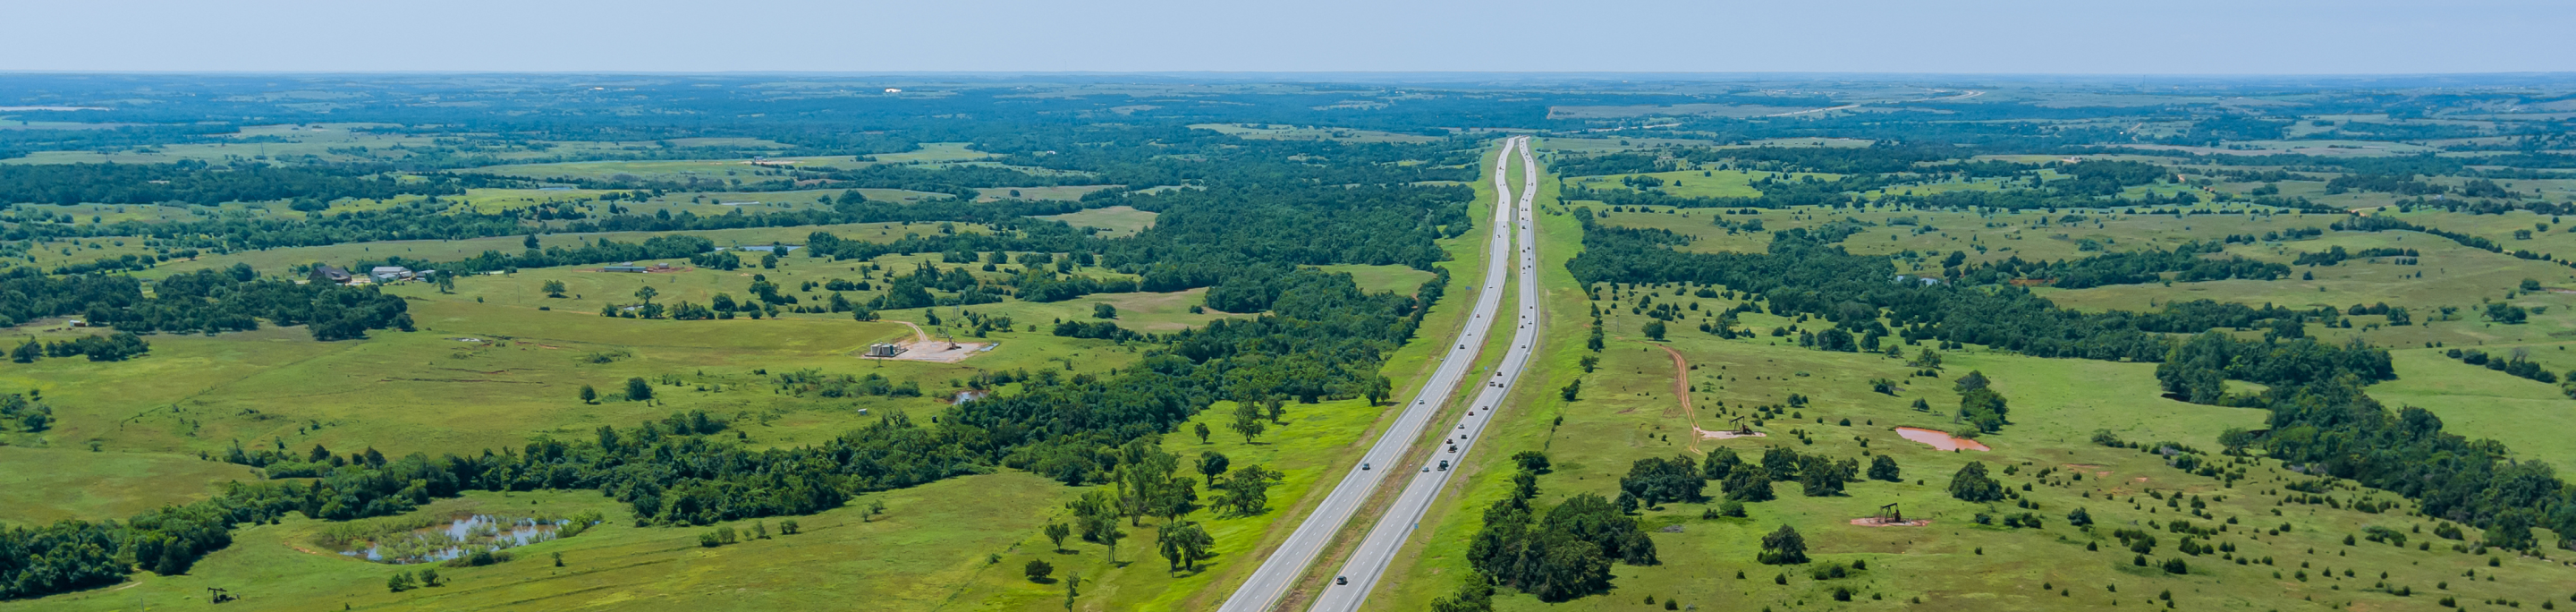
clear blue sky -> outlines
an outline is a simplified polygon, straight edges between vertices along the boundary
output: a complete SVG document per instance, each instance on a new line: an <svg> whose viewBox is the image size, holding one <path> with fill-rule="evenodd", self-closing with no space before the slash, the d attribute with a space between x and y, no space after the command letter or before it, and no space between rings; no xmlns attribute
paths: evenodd
<svg viewBox="0 0 2576 612"><path fill-rule="evenodd" d="M1229 1L1225 0L978 0L675 2L667 0L438 0L399 3L367 0L58 0L11 2L0 13L0 71L1115 71L1872 72L2154 74L2355 74L2576 71L2576 2L2565 0L2164 0L1857 0L1827 1L1643 0L1415 2L1388 0Z"/></svg>

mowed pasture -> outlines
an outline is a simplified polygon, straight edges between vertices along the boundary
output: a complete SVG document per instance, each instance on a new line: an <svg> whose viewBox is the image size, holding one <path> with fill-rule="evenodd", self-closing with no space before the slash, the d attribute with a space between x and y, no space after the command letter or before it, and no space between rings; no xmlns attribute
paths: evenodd
<svg viewBox="0 0 2576 612"><path fill-rule="evenodd" d="M2546 462L2562 471L2576 469L2576 438L2567 434L2576 430L2576 404L2556 385L2532 381L2460 362L2443 354L2446 349L2410 349L2391 352L2400 378L2368 387L2370 396L2393 409L2412 406L2427 409L2443 419L2446 431L2475 439L2493 439L2506 445L2517 457ZM2526 348L2531 359L2560 374L2568 371L2576 362L2566 344L2475 347L2502 359L2511 356L2516 348Z"/></svg>
<svg viewBox="0 0 2576 612"><path fill-rule="evenodd" d="M1794 228L1814 228L1831 222L1858 221L1866 226L1841 242L1847 251L1862 254L1897 254L1909 250L1935 259L1955 251L1965 254L1971 263L1986 263L2016 257L2029 262L2075 259L2102 253L2174 248L2196 241L2220 241L2231 235L2262 235L2296 229L2325 229L2335 218L2290 212L2276 214L2247 212L2243 207L2200 206L2183 216L2149 214L2122 209L2074 209L1991 213L1945 210L1840 209L1825 207L1798 207L1786 209L1678 209L1670 207L1623 207L1630 211L1610 212L1598 202L1576 201L1567 205L1591 207L1598 218L1611 225L1665 229L1696 239L1682 250L1700 252L1763 252L1769 243L1768 232ZM1736 225L1759 219L1765 232L1734 231L1715 225L1720 218ZM1935 261L1900 265L1900 271L1939 271ZM2085 251L2088 239L2101 251Z"/></svg>
<svg viewBox="0 0 2576 612"><path fill-rule="evenodd" d="M399 249L400 256L438 260L470 257L491 249L514 254L524 249L521 235L453 240L402 240L286 248L202 255L196 260L228 266L241 261L267 271L266 264L328 262L377 257L380 249ZM931 234L940 231L942 224L892 222L661 232L610 232L564 233L550 231L570 225L568 221L555 221L528 229L547 246L566 246L573 237L594 241L601 238L631 242L657 235L675 233L705 236L722 246L741 245L800 244L814 231L832 232L847 239L887 242L912 234ZM709 216L787 212L819 206L815 199L837 196L839 189L755 194L713 193L673 193L659 199L619 204L646 213L665 211ZM149 247L141 236L109 236L39 241L30 245L28 263L48 268L75 263L174 250ZM541 203L581 201L607 193L479 189L450 202L483 212L526 207ZM120 220L116 215L141 222L194 219L182 209L153 206L83 205L51 208L75 214L85 224L93 213L112 223ZM313 214L389 208L393 203L416 203L421 198L400 198L390 201L342 200L331 210ZM874 199L909 202L937 195L896 190L858 190ZM308 213L290 212L271 213L257 208L228 206L215 213L300 217ZM973 232L990 231L980 224L948 224L954 231ZM185 260L161 263L161 267L183 271L197 268ZM169 272L155 269L139 274L155 278Z"/></svg>
<svg viewBox="0 0 2576 612"><path fill-rule="evenodd" d="M217 484L232 481L255 481L260 479L253 468L202 459L193 455L97 450L82 448L36 448L21 446L0 446L0 492L0 525L31 527L68 519L122 519L169 504L183 504L208 498L219 492Z"/></svg>
<svg viewBox="0 0 2576 612"><path fill-rule="evenodd" d="M1620 181L1637 177L1653 178L1664 182L1660 189L1665 193L1680 197L1754 197L1762 194L1759 190L1751 186L1752 181L1768 178L1776 180L1799 180L1810 176L1820 180L1834 180L1842 175L1818 173L1792 173L1738 170L1701 169L1648 173L1590 176L1573 179L1572 186L1596 190L1613 190L1628 189Z"/></svg>
<svg viewBox="0 0 2576 612"><path fill-rule="evenodd" d="M633 160L545 163L490 166L472 169L476 173L545 180L646 181L672 181L711 180L720 182L754 176L766 171L788 168L857 168L874 164L848 156L829 157L786 157L754 159L750 158L702 160Z"/></svg>
<svg viewBox="0 0 2576 612"><path fill-rule="evenodd" d="M778 535L779 518L697 527L632 527L624 504L589 491L499 493L476 491L458 499L439 500L403 518L443 519L473 514L562 517L585 511L600 511L608 520L580 535L513 548L515 560L485 567L437 568L446 584L396 593L386 588L387 577L424 567L377 563L334 553L316 540L330 524L293 515L277 525L244 526L231 546L210 555L184 576L138 573L125 585L11 604L13 609L82 611L203 606L207 588L224 588L242 599L227 606L263 610L579 610L825 609L911 611L974 601L959 598L966 587L999 575L1018 575L1018 566L992 564L987 555L1011 553L1071 496L1072 489L1023 473L965 476L907 489L868 494L841 508L798 518L800 534ZM742 542L715 548L700 547L697 536L720 527L738 530ZM867 515L872 503L884 503L884 514ZM772 537L750 537L755 522ZM1122 559L1134 560L1135 551L1122 548Z"/></svg>
<svg viewBox="0 0 2576 612"><path fill-rule="evenodd" d="M2206 299L2257 306L2269 304L2295 308L2333 307L2338 309L2382 303L2408 308L2414 325L2332 330L2312 325L2313 334L2337 341L2356 336L2377 345L2402 348L2438 344L2473 347L2481 343L2532 342L2576 336L2576 296L2561 291L2576 285L2576 271L2554 263L2520 259L2461 246L2439 237L2409 232L2331 232L2320 238L2279 244L2239 245L2229 253L2257 260L2290 263L2301 253L2325 251L2338 245L2352 251L2368 248L2411 248L2422 254L2414 265L2400 265L2391 258L2353 259L2334 266L2293 266L2299 276L2271 281L2241 279L2171 284L2116 285L2074 290L2042 289L2043 294L2062 306L2084 310L2148 310L2172 301ZM2505 324L2486 319L2482 313L2489 302L2506 302L2536 312L2525 324ZM2518 288L2524 279L2539 281L2545 290L2527 293ZM2350 317L2362 324L2385 322L2383 316Z"/></svg>
<svg viewBox="0 0 2576 612"><path fill-rule="evenodd" d="M1003 281L1022 270L1020 264L998 264L989 273L979 264L942 263L940 254L888 255L869 261L841 261L805 256L800 249L778 259L775 267L763 268L760 252L742 252L745 267L731 271L692 267L683 259L638 261L638 266L669 264L670 270L645 273L604 272L599 264L526 270L499 276L473 276L461 280L453 296L443 296L420 284L400 284L393 290L424 299L474 300L481 304L597 315L604 306L626 307L643 303L635 295L647 286L656 290L655 302L708 304L720 293L737 301L754 300L751 285L762 280L779 286L780 295L797 300L792 306L782 306L780 316L788 319L850 321L850 313L791 313L790 307L826 307L834 294L860 305L883 294L888 276L914 273L922 264L945 270L963 267L982 280ZM1011 317L1017 329L1044 334L1056 319L1092 318L1095 304L1106 303L1118 308L1122 325L1142 331L1169 331L1205 323L1228 314L1214 311L1190 313L1204 289L1169 293L1096 294L1050 304L1009 300L1001 303L878 311L883 320L928 324L928 311L937 311L949 325L957 325L960 310ZM1081 267L1073 274L1105 278L1133 278L1100 268ZM866 283L869 289L836 291L827 287L833 280ZM561 282L566 286L564 297L552 297L543 290L546 282ZM876 238L862 232L853 238Z"/></svg>
<svg viewBox="0 0 2576 612"><path fill-rule="evenodd" d="M888 256L875 262L838 262L790 254L774 268L760 268L756 256L737 272L691 268L680 260L672 273L601 273L596 265L521 270L511 275L460 277L452 294L419 282L387 284L385 291L408 298L418 332L380 331L366 341L313 342L300 327L208 336L154 335L151 355L118 364L59 358L0 370L0 384L43 391L63 420L49 437L61 446L95 439L118 447L175 452L219 451L236 441L251 447L374 447L386 452L461 452L514 445L536 435L566 435L695 409L758 422L750 439L761 445L817 442L864 421L855 409L911 406L916 412L940 409L936 398L979 370L1062 369L1091 373L1124 366L1137 352L1108 341L1055 338L1048 329L1056 320L1091 320L1099 303L1117 308L1119 325L1144 332L1174 332L1232 314L1191 311L1201 292L1102 294L1054 303L1009 302L977 306L884 311L880 322L854 322L847 313L782 314L779 318L685 321L602 317L601 309L639 304L638 290L653 287L656 303L709 303L719 293L750 302L754 276L764 276L805 307L823 306L834 292L821 286L831 279L871 282L873 290L840 292L860 304L881 294L886 274L938 259L936 255ZM996 348L962 363L872 362L854 357L868 344L912 337L899 320L928 324L934 310L955 336L966 337L960 310L1010 317L1015 325L987 333ZM396 253L388 243L249 252L162 267L159 274L245 263L276 273L299 263L391 255L428 259L491 249L516 250L515 239L426 243ZM875 373L920 385L931 398L860 398L824 401L773 394L769 374L805 368L856 375ZM616 401L625 379L676 377L654 403ZM90 331L31 325L20 329L43 340ZM611 401L583 404L575 392L591 385ZM735 231L748 243L788 229ZM547 295L547 282L565 283L564 298ZM977 275L999 278L1017 270L1011 265ZM596 237L546 236L552 245Z"/></svg>
<svg viewBox="0 0 2576 612"><path fill-rule="evenodd" d="M866 345L906 333L899 324L789 319L686 322L602 318L595 313L553 312L432 301L413 303L419 332L380 331L367 341L315 343L298 327L211 336L154 336L152 354L127 362L97 363L76 359L51 359L0 370L0 386L41 390L61 421L49 437L58 448L97 440L115 448L187 453L220 451L236 443L253 448L326 446L346 452L372 447L387 453L460 453L514 446L539 435L581 435L602 425L628 426L677 411L700 410L742 420L758 444L782 444L819 440L861 422L857 407L937 409L936 399L857 398L825 402L776 395L763 371L782 372L805 368L852 374L879 372L936 393L972 369L950 364L864 363L852 356ZM622 401L625 379L678 377L682 385L657 384L654 402ZM586 384L598 388L605 401L584 404L576 392ZM1024 367L1035 364L1001 354L986 364ZM819 429L762 427L780 422L807 422Z"/></svg>
<svg viewBox="0 0 2576 612"><path fill-rule="evenodd" d="M610 202L599 198L622 193L647 193L600 189L542 188L530 189L474 188L459 196L440 196L440 202L486 214L547 204L581 204L590 214L605 215L610 204L641 214L688 213L704 216L765 213L821 207L846 192L855 191L872 200L908 203L948 196L944 194L892 189L858 188L822 188L774 191L735 191L718 188L699 191L674 191L637 200ZM344 199L332 202L330 209L319 213L383 209L425 201L426 196L403 196L386 199ZM553 221L559 226L569 221Z"/></svg>
<svg viewBox="0 0 2576 612"><path fill-rule="evenodd" d="M2514 211L2502 214L2479 214L2448 212L2435 209L2421 209L2403 213L2389 209L2375 212L2424 226L2486 238L2508 250L2528 250L2562 258L2576 258L2576 233L2569 232L2576 227L2566 224L2563 218L2524 211ZM2527 188L2536 183L2564 184L2570 181L2513 181Z"/></svg>
<svg viewBox="0 0 2576 612"><path fill-rule="evenodd" d="M1077 228L1088 227L1104 229L1103 236L1116 237L1133 235L1151 227L1159 213L1140 210L1123 205L1084 210L1072 213L1035 217L1041 219L1060 221Z"/></svg>
<svg viewBox="0 0 2576 612"><path fill-rule="evenodd" d="M1329 272L1351 274L1357 284L1364 292L1388 292L1410 295L1417 291L1423 283L1435 277L1435 273L1394 265L1368 265L1345 264L1320 266L1319 269ZM1448 266L1453 270L1452 284L1460 283L1455 262ZM1461 290L1455 286L1452 290Z"/></svg>
<svg viewBox="0 0 2576 612"><path fill-rule="evenodd" d="M1407 134L1365 129L1267 124L1193 124L1191 128L1208 130L1242 138L1269 140L1318 140L1357 143L1424 143L1441 141L1441 137L1416 134Z"/></svg>
<svg viewBox="0 0 2576 612"><path fill-rule="evenodd" d="M359 261L399 258L435 262L468 259L490 251L516 255L526 250L526 235L454 240L391 241L242 251L225 254L206 254L193 259L168 262L136 274L150 279L205 269L224 269L240 263L267 274L287 274L293 266L317 264L351 265ZM813 232L830 233L848 240L889 243L908 234L935 233L939 229L934 224L866 223L853 224L665 232L548 233L536 236L540 248L555 247L573 248L603 240L636 244L663 235L688 235L706 238L721 247L770 245L776 243L802 245ZM958 232L979 233L990 231L981 225L955 225ZM750 253L750 263L757 266L759 253ZM139 239L127 238L128 245L140 245Z"/></svg>
<svg viewBox="0 0 2576 612"><path fill-rule="evenodd" d="M1078 185L1070 186L990 187L977 189L980 195L975 200L986 202L1011 199L1075 201L1090 193L1115 187L1111 185Z"/></svg>

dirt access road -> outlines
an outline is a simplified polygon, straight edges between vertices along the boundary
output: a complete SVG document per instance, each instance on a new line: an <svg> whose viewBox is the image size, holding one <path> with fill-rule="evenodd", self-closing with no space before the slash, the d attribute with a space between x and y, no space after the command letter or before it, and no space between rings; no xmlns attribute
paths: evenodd
<svg viewBox="0 0 2576 612"><path fill-rule="evenodd" d="M1658 344L1671 358L1676 369L1674 389L1694 434L1688 447L1691 452L1704 453L1700 446L1700 441L1706 439L1716 439L1721 440L1742 437L1766 437L1765 433L1755 432L1747 434L1724 430L1718 431L1705 430L1699 427L1692 401L1688 379L1689 365L1681 353L1669 346Z"/></svg>

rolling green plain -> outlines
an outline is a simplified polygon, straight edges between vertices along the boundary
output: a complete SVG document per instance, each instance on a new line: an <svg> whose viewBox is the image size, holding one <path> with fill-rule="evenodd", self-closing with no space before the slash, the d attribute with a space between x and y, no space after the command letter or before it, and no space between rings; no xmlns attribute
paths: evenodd
<svg viewBox="0 0 2576 612"><path fill-rule="evenodd" d="M1632 460L1733 451L1750 463L1771 447L1863 460L1886 454L1902 465L1901 482L1855 481L1841 496L1805 497L1796 483L1777 484L1778 500L1747 504L1746 518L1710 518L1717 501L1646 508L1638 518L1654 536L1659 564L1613 566L1614 591L1555 604L1505 590L1494 599L1495 610L1713 609L2061 610L2143 605L2184 609L2434 609L2434 598L2530 606L2569 596L2570 571L2562 561L2504 553L2477 556L2429 534L2439 520L2402 513L2294 503L2282 485L2307 478L2274 461L2247 457L2245 480L2232 483L2175 469L2163 455L2093 444L2097 430L2128 440L2213 448L2222 430L2265 428L2265 411L2191 404L2162 397L2151 364L2034 358L1974 347L1947 353L1937 376L1923 377L1907 358L1813 350L1766 333L1801 321L1759 313L1738 315L1750 337L1727 341L1677 324L1666 342L1647 341L1637 330L1652 319L1629 312L1636 292L1589 300L1562 271L1579 231L1565 216L1545 216L1541 239L1552 289L1541 379L1525 381L1493 433L1462 466L1465 485L1444 496L1369 609L1421 610L1458 588L1482 509L1507 494L1517 451L1542 450L1553 460L1531 505L1543 508L1578 493L1615 496ZM2418 266L2359 260L2314 269L2316 281L2223 281L2042 291L2075 308L2141 310L2160 300L2206 299L2297 307L2382 302L2426 311L2450 304L2465 312L2456 320L2362 330L2314 328L2316 336L2399 346L2529 345L2531 358L2558 369L2575 362L2556 341L2570 325L2559 293L2512 291L2522 277L2569 282L2567 268L2458 246L2426 233L2328 233L2318 239L2239 246L2229 253L2286 264L2300 252L2400 244L2425 251ZM2160 248L2232 234L2325 225L2293 214L2218 218L2079 212L2093 220L2060 224L2054 215L1766 210L1757 216L1774 229L1850 218L1880 224L1845 241L1855 253L1969 248L1971 260L2080 258L2069 237L2101 239L2110 250ZM2399 379L2368 388L2383 403L2432 409L2460 435L2500 440L2522 457L2566 467L2572 457L2561 433L2576 403L2552 386L2460 363L2429 347L2393 351ZM2011 426L1975 439L1993 450L1945 452L1897 436L1896 426L1958 432L1951 378L1981 372L2014 406ZM2160 529L2176 520L2231 528L2234 552L2190 556L2187 575L2137 565L2110 528ZM1728 232L1711 224L1714 210L1649 209L1604 215L1605 224L1670 230L1699 239L1684 250L1761 252L1765 236ZM1799 567L1756 562L1760 537L1784 524L1799 529L1816 561L1868 566L1843 578L1818 579ZM1942 487L1970 461L1985 462L2020 499L1984 505L1952 499ZM1787 406L1793 392L1807 403L1751 429L1766 437L1693 440L1696 429L1727 430L1752 406ZM2510 294L2518 306L2553 306L2523 325L2492 325L2465 311ZM1688 297L1683 285L1647 286L1659 303L1691 303L1694 316L1736 305L1732 300ZM1584 350L1581 331L1595 306L1603 313L1610 340L1598 354ZM2343 538L2373 525L2419 535L2406 547ZM1855 525L1893 503L1920 527ZM2045 518L2040 528L2011 528L1972 520L2028 511ZM1580 375L1582 399L1566 402L1553 391ZM2075 529L2063 517L2082 507L2099 526ZM2393 502L2397 496L2359 488L2337 495ZM1873 378L1900 382L1889 394L1872 390ZM1598 370L1586 375L1576 361L1597 355ZM1920 226L1884 226L1892 217L1912 217ZM1693 410L1684 412L1676 385L1688 391ZM1678 371L1670 349L1690 365Z"/></svg>
<svg viewBox="0 0 2576 612"><path fill-rule="evenodd" d="M1903 344L1899 356L1798 347L1797 333L1833 326L1818 317L1741 312L1738 339L1719 338L1689 324L1744 303L1725 287L1679 284L1581 287L1567 264L1586 247L1576 210L1609 227L1672 231L1687 253L1767 253L1777 230L1856 227L1838 248L1895 259L1901 274L1940 275L1941 260L2053 262L2227 241L2218 257L2290 266L2290 277L2026 288L2078 312L2147 311L2190 300L2305 309L2387 305L2413 312L2411 325L2364 313L2298 330L2333 345L2357 340L2389 350L2397 377L2365 387L2386 408L2425 408L2455 434L2500 443L2514 460L2576 470L2576 403L2567 387L2463 363L2445 352L2471 348L2576 375L2576 267L2576 225L2536 212L2397 211L2393 193L2327 189L2343 172L2301 169L2303 180L2236 180L2223 172L2270 170L2158 155L2207 147L2143 145L2084 154L2083 159L2172 164L2200 177L2121 186L2117 197L2197 197L2195 203L2013 211L1867 206L1880 198L2010 190L2006 181L1926 173L1860 194L1861 207L1687 208L1563 200L1567 189L1624 190L1622 179L1655 177L1669 197L1758 198L1761 181L1843 178L1717 163L1633 174L1542 178L1538 215L1545 327L1535 364L1377 586L1368 610L1426 610L1475 574L1468 557L1488 506L1509 496L1519 451L1551 457L1531 505L1545 509L1582 493L1613 497L1637 460L1731 452L1751 462L1772 448L1902 466L1895 481L1854 480L1843 494L1809 497L1792 481L1739 517L1716 517L1720 502L1674 502L1637 510L1660 562L1613 565L1610 591L1558 602L1505 588L1492 602L1498 610L2056 610L2125 607L2239 610L2551 609L2576 603L2576 575L2561 549L2488 550L2399 495L2308 474L2260 454L2217 455L2223 432L2271 428L2267 410L2191 403L2164 394L2155 363L2043 358L1972 344L1941 350L1937 368L1909 363L1934 342ZM936 252L836 261L798 251L726 271L663 258L651 273L610 272L593 263L380 286L406 306L415 329L327 343L294 326L215 334L149 334L150 353L124 362L64 358L0 365L0 391L28 394L53 409L48 429L0 428L0 528L122 519L267 479L261 470L220 460L230 449L500 455L697 410L731 421L713 440L758 451L817 447L898 413L936 424L979 376L1008 372L1104 378L1152 364L1172 334L1275 315L1213 310L1210 288L876 311L871 322L811 307L883 297L890 276L927 266L1004 284L1022 264L948 263ZM1012 466L986 464L929 484L865 493L822 512L681 527L643 526L629 505L597 490L471 491L386 517L245 524L185 573L138 572L111 586L0 603L0 610L129 610L201 607L216 587L243 596L225 610L1208 610L1224 600L1375 442L1397 411L1356 397L1293 404L1257 438L1234 434L1236 401L1219 400L1149 442L1189 463L1210 452L1280 472L1264 511L1242 516L1213 509L1211 480L1194 490L1202 504L1175 517L1122 519L1119 545L1047 538L1044 527L1078 520L1068 504L1103 484L1072 485ZM1034 217L1115 238L1166 230L1183 216L1081 202L1089 194L1144 185L981 186L961 200L928 191L815 185L759 192L734 185L799 168L995 166L1052 178L1090 174L1001 164L974 142L920 142L901 152L820 154L764 137L565 141L505 146L372 131L372 123L244 127L244 141L28 154L6 164L268 160L328 163L458 162L458 173L521 182L441 197L458 214L566 203L594 214L752 214L822 209L846 191L898 208L1044 201L1080 211ZM392 257L432 261L670 235L700 236L722 247L805 244L815 232L868 243L939 234L1002 235L1011 223L886 222L739 229L560 233L206 251L124 274L149 282L241 265L270 275ZM440 569L446 584L395 592L386 580L418 568L350 555L361 544L477 516L551 521L596 512L603 521L580 534L513 547L507 563ZM1378 366L1398 397L1410 397L1462 324L1483 267L1483 231L1435 240L1453 277L1416 332ZM18 203L6 214L68 218L67 227L230 218L291 222L426 203L409 196L336 200L310 214L273 202L188 206ZM1400 130L1227 121L1174 124L1173 131L1295 146L1461 145L1490 173L1493 144ZM1538 139L1543 159L1688 147L1866 149L1872 140L1832 137L1727 138L1661 130L1648 137L1556 135ZM1990 450L1944 451L1899 436L1899 426L1968 435L1954 381L1974 371L2012 404L2009 424L1973 438ZM30 238L9 258L45 268L169 251L139 235ZM2229 150L2382 157L2439 151L2441 145L2329 138L2334 127L2312 123ZM748 301L758 281L797 301L771 317L686 321L601 316L631 305ZM991 347L959 362L861 359L869 345L916 338L908 326ZM919 397L799 395L783 374L876 375L921 389ZM1311 265L1374 293L1410 294L1436 275L1404 264ZM1215 556L1177 571L1156 553L1156 528L1177 520L1204 528ZM1951 475L1973 461L1989 467L2013 497L1971 504L1946 492ZM2503 245L2500 253L2424 231L2341 231L2347 208ZM1762 536L1794 526L1819 564L1758 563ZM65 342L105 332L53 316L7 329L16 341ZM1120 341L1055 336L1061 322L1108 322L1148 336ZM1643 297L1688 308L1663 339L1647 338ZM2176 552L2176 522L2214 529L2227 551ZM2326 265L2295 264L2329 248L2417 250ZM1491 176L1465 184L1464 216L1491 219ZM2563 199L2576 178L2522 178L2505 187ZM2261 186L2323 205L2305 210L2257 204L2241 196ZM1583 106L1580 116L1666 120L1659 107ZM568 189L557 183L709 182L678 190ZM2156 448L2169 446L2243 477L2199 476ZM2126 528L2158 534L2166 544L2140 555L2109 534ZM1856 525L1892 503L1924 526ZM1303 575L1301 595L1324 586L1343 549ZM1114 267L1077 266L1077 278L1141 280ZM2403 544L2347 538L2375 526L2408 536ZM1867 563L1843 578L1809 574L1822 563ZM2481 316L2495 302L2530 313L2516 323ZM654 400L623 400L628 379L649 380ZM2028 512L2041 524L2012 528L1980 519ZM1607 334L1600 351L1583 346L1596 311ZM1978 155L1979 161L2058 162L2054 155ZM2055 101L2116 107L2135 99L2108 95ZM1507 341L1497 333L1476 365L1491 367ZM2144 135L2182 135L2189 125L2139 125ZM739 544L702 544L718 528L744 535ZM1761 437L1703 437L1744 424ZM2264 328L2220 328L2239 339L2262 339ZM2141 564L2183 558L2184 573ZM977 333L968 318L1010 320ZM1152 158L1185 169L1203 157ZM1137 95L1200 95L1185 87ZM2067 524L2079 508L2097 524Z"/></svg>

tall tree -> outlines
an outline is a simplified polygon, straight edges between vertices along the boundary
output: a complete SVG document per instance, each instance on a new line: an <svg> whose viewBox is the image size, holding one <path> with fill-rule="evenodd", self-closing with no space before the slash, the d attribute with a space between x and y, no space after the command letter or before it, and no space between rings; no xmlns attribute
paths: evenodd
<svg viewBox="0 0 2576 612"><path fill-rule="evenodd" d="M1213 538L1195 522L1176 521L1163 524L1157 530L1157 544L1159 552L1168 560L1170 571L1188 570L1196 571L1196 561L1212 557Z"/></svg>
<svg viewBox="0 0 2576 612"><path fill-rule="evenodd" d="M1948 487L1949 492L1954 498L1971 502L1991 502L2003 499L2005 495L2002 485L1988 476L1987 469L1982 461L1972 461L1956 472Z"/></svg>
<svg viewBox="0 0 2576 612"><path fill-rule="evenodd" d="M1790 526L1784 524L1778 529L1762 538L1761 543L1763 550L1757 557L1758 561L1765 564L1782 565L1802 564L1809 561L1802 536Z"/></svg>
<svg viewBox="0 0 2576 612"><path fill-rule="evenodd" d="M1222 454L1214 451L1207 451L1202 453L1197 465L1197 470L1206 477L1208 485L1212 487L1216 486L1216 477L1226 472L1230 462L1229 458Z"/></svg>
<svg viewBox="0 0 2576 612"><path fill-rule="evenodd" d="M1266 431L1266 425L1263 421L1259 406L1249 402L1239 402L1234 413L1234 418L1230 428L1244 437L1247 444L1251 443L1255 437Z"/></svg>
<svg viewBox="0 0 2576 612"><path fill-rule="evenodd" d="M1056 522L1050 522L1043 530L1044 535L1051 541L1054 550L1063 551L1062 543L1065 538L1071 536L1072 528L1064 523Z"/></svg>
<svg viewBox="0 0 2576 612"><path fill-rule="evenodd" d="M1891 456L1884 454L1878 454L1873 457L1872 462L1867 474L1869 479L1893 482L1902 481L1897 463Z"/></svg>
<svg viewBox="0 0 2576 612"><path fill-rule="evenodd" d="M1230 509L1233 514L1240 516L1252 516L1266 512L1267 491L1281 480L1283 475L1256 463L1237 470L1220 487L1219 504Z"/></svg>

